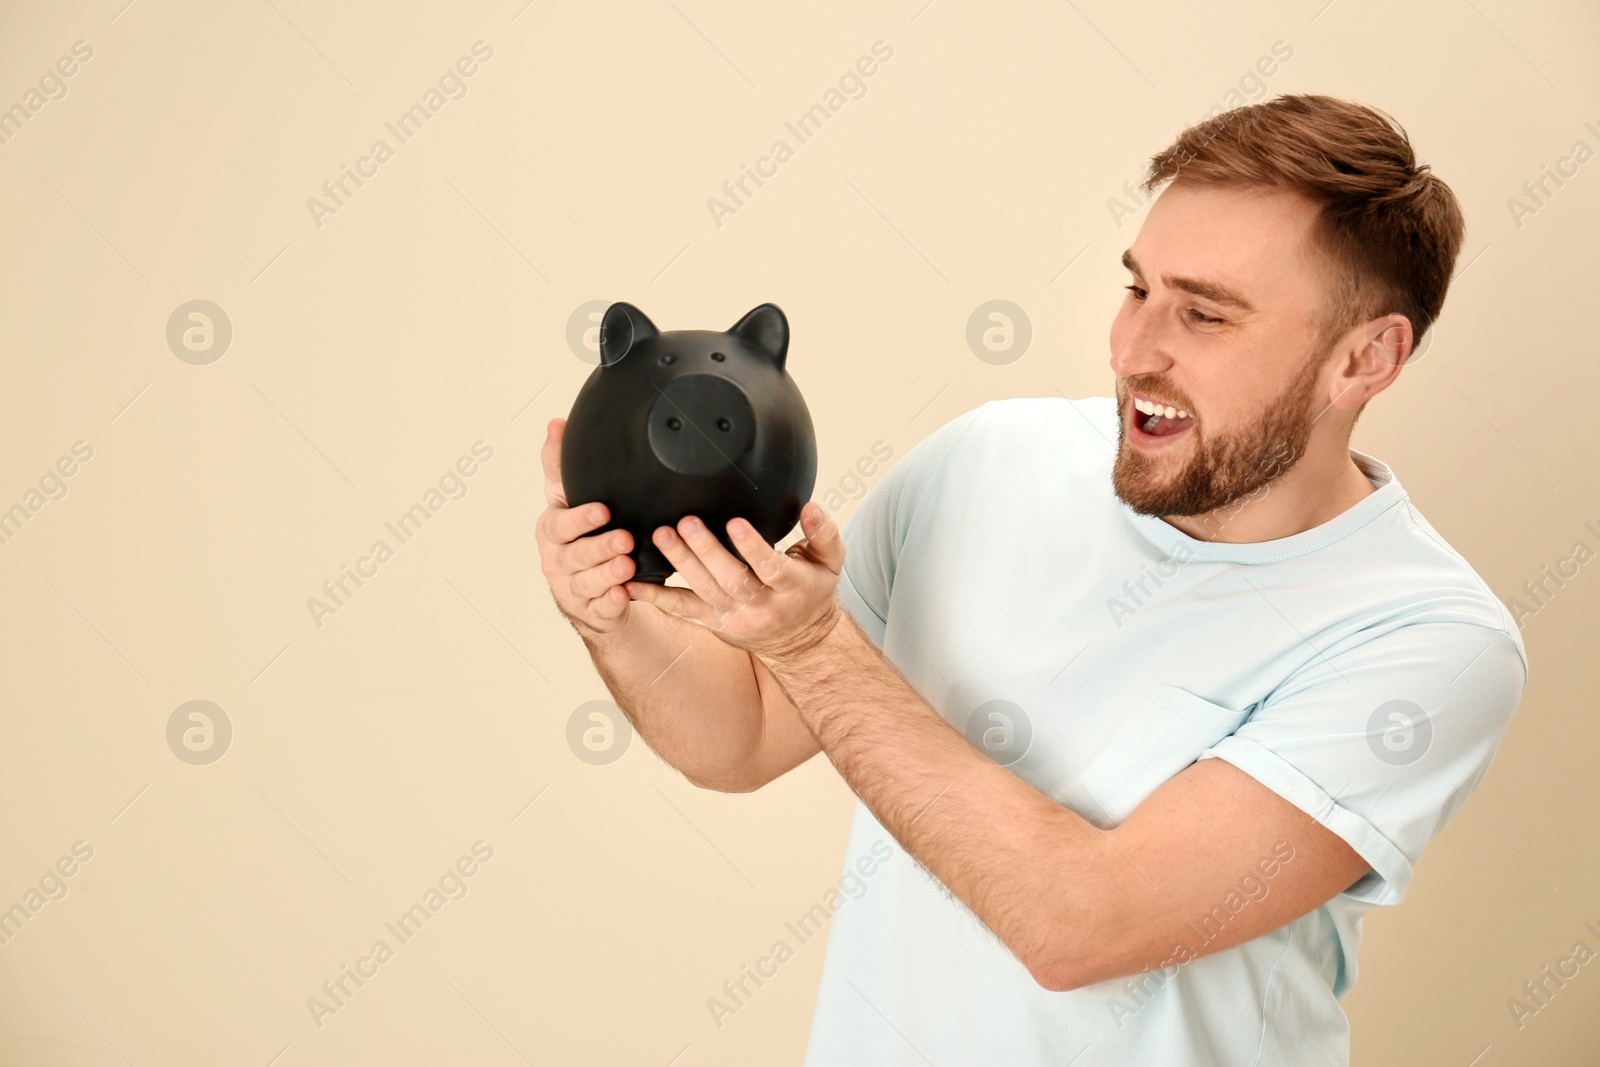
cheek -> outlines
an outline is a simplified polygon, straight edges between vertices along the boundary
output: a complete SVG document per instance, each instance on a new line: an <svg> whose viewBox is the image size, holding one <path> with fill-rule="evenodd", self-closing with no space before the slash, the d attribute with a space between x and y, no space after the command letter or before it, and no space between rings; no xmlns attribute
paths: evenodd
<svg viewBox="0 0 1600 1067"><path fill-rule="evenodd" d="M1231 437L1250 430L1261 416L1252 413L1248 405L1242 405L1238 392L1238 383L1199 381L1186 382L1186 394L1194 404L1201 420L1198 426L1202 436L1214 439Z"/></svg>

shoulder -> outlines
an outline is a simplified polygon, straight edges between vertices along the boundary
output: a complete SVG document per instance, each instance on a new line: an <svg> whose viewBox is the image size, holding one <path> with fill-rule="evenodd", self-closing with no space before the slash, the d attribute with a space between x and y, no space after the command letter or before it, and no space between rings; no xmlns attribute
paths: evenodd
<svg viewBox="0 0 1600 1067"><path fill-rule="evenodd" d="M1103 467L1114 457L1118 434L1116 401L1108 397L1068 398L1061 396L1003 398L987 401L950 421L929 436L942 438L968 456L1021 462L1032 456L1058 463L1073 457L1090 457Z"/></svg>
<svg viewBox="0 0 1600 1067"><path fill-rule="evenodd" d="M968 414L981 414L984 423L994 429L1047 430L1069 434L1088 433L1099 437L1108 432L1115 436L1117 426L1116 401L1112 397L1091 396L1074 399L1060 395L1003 398L988 401Z"/></svg>
<svg viewBox="0 0 1600 1067"><path fill-rule="evenodd" d="M1359 454L1358 464L1365 470L1379 472L1396 499L1350 541L1340 556L1360 555L1350 573L1359 580L1374 606L1373 635L1384 633L1397 625L1444 624L1430 627L1436 635L1454 631L1464 646L1482 647L1485 634L1491 634L1516 655L1526 681L1527 659L1517 620L1469 561L1427 520L1387 466L1370 456Z"/></svg>
<svg viewBox="0 0 1600 1067"><path fill-rule="evenodd" d="M924 519L947 509L963 513L1000 506L1021 494L1032 498L1049 489L1088 484L1108 487L1117 436L1115 401L1104 397L1078 399L1055 396L1003 398L986 401L937 426L904 452L889 460L888 475L871 491L856 514L867 512L909 523L920 513Z"/></svg>
<svg viewBox="0 0 1600 1067"><path fill-rule="evenodd" d="M1407 544L1400 564L1413 573L1411 587L1419 598L1413 609L1432 620L1456 622L1501 635L1515 650L1526 677L1527 659L1518 621L1467 559L1438 532L1408 496L1393 512L1395 523L1406 536Z"/></svg>

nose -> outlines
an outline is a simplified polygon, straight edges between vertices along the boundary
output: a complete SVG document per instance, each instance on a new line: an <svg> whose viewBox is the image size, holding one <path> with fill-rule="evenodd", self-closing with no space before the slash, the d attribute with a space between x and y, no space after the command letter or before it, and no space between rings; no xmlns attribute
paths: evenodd
<svg viewBox="0 0 1600 1067"><path fill-rule="evenodd" d="M1130 298L1114 319L1110 333L1110 367L1119 378L1158 376L1171 368L1172 362L1167 346L1166 318L1155 302L1154 294L1147 294L1144 305L1135 305Z"/></svg>

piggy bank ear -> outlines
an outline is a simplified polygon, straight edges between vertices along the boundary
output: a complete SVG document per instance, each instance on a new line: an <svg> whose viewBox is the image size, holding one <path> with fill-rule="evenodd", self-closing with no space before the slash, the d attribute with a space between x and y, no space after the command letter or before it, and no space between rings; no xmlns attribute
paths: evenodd
<svg viewBox="0 0 1600 1067"><path fill-rule="evenodd" d="M659 331L643 312L626 302L616 302L608 308L602 319L599 343L602 367L619 363L636 344L659 335Z"/></svg>
<svg viewBox="0 0 1600 1067"><path fill-rule="evenodd" d="M784 313L773 303L765 303L750 311L728 332L739 337L772 359L780 371L784 368L789 340L789 327Z"/></svg>

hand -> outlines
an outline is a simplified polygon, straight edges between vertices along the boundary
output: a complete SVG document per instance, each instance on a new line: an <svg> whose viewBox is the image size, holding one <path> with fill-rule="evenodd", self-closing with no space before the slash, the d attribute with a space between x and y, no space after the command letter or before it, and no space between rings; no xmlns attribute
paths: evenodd
<svg viewBox="0 0 1600 1067"><path fill-rule="evenodd" d="M536 523L536 537L542 569L558 608L582 635L585 629L594 634L613 632L627 623L632 602L623 585L635 572L635 565L627 553L633 549L632 535L625 530L612 530L600 535L584 536L609 521L609 509L603 504L593 503L569 509L560 475L560 454L566 419L551 419L541 454L547 507Z"/></svg>
<svg viewBox="0 0 1600 1067"><path fill-rule="evenodd" d="M834 595L845 554L845 545L836 524L819 505L810 501L802 510L802 527L810 536L779 554L745 519L732 519L727 526L728 535L745 562L731 555L696 516L685 516L676 527L662 526L654 530L653 541L689 584L689 589L639 582L625 583L629 595L685 619L707 626L727 643L769 659L779 659L805 651L826 636L843 612Z"/></svg>

